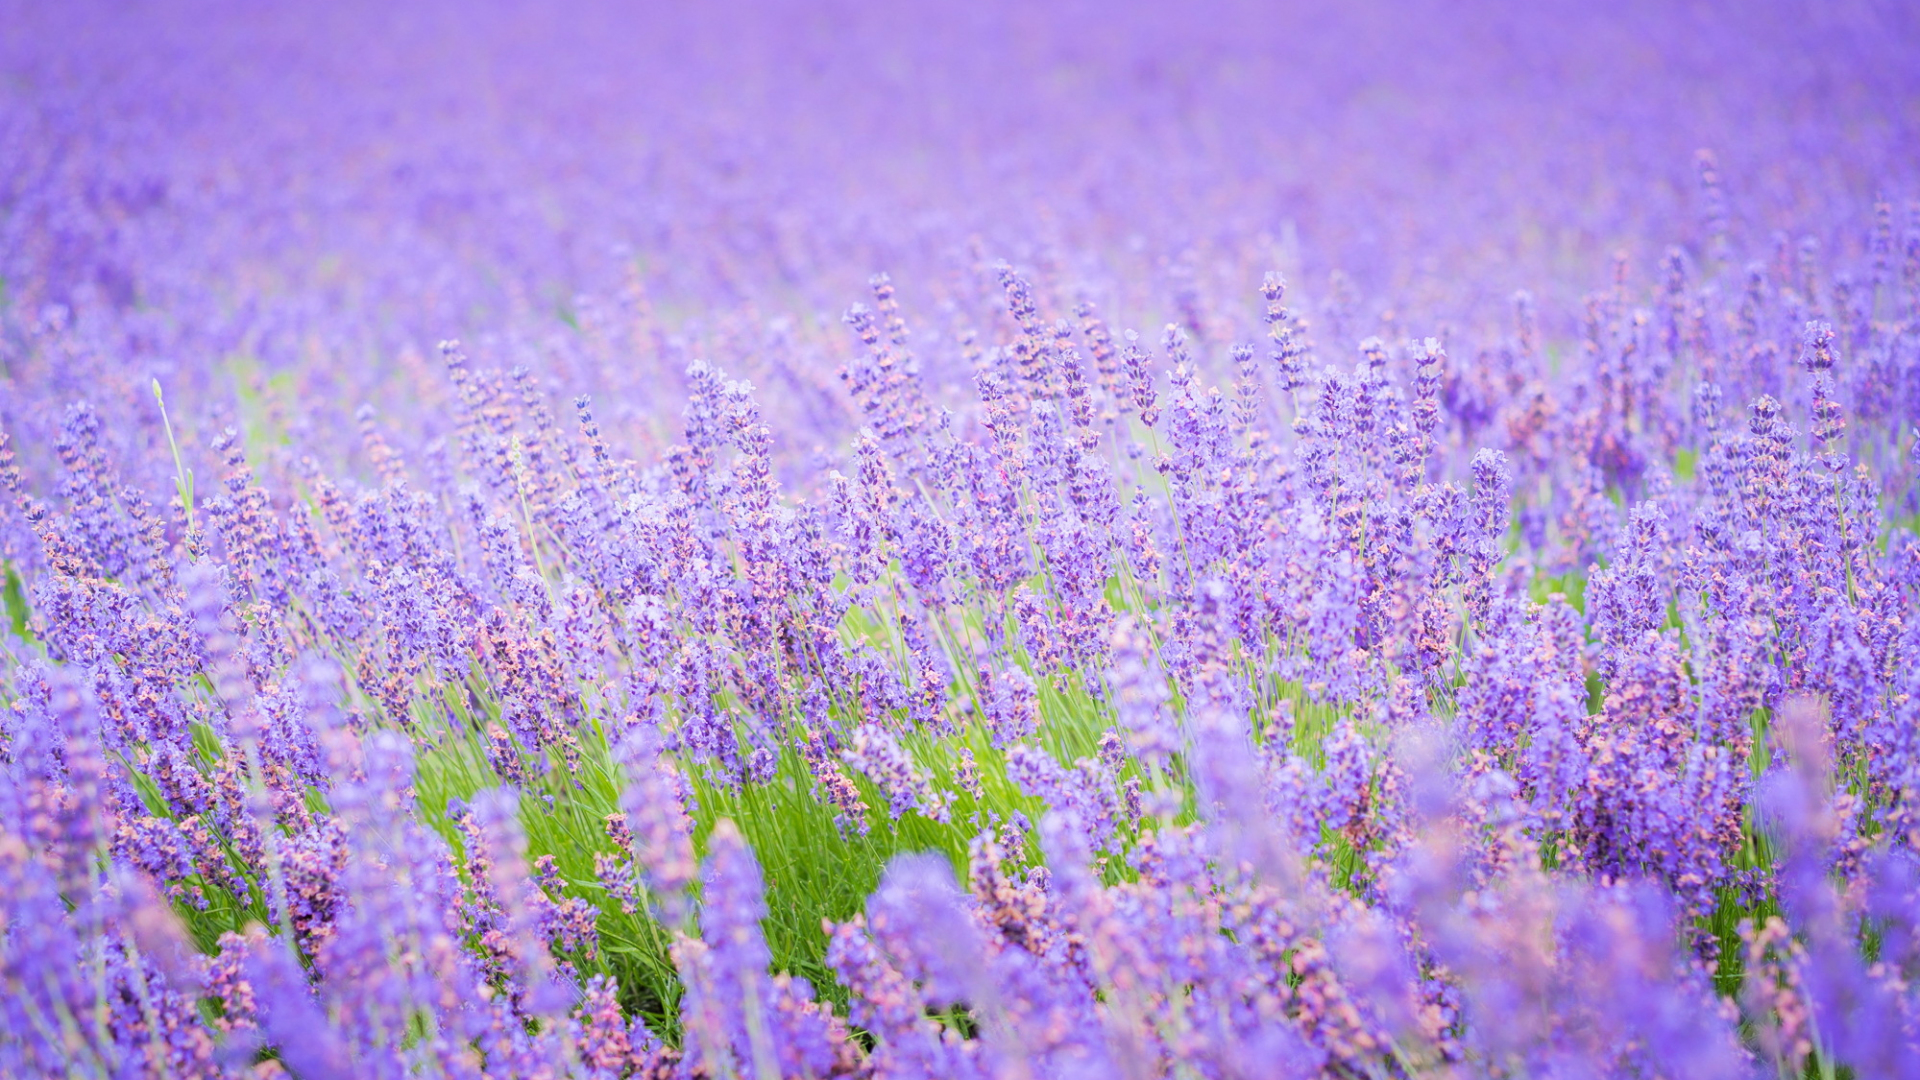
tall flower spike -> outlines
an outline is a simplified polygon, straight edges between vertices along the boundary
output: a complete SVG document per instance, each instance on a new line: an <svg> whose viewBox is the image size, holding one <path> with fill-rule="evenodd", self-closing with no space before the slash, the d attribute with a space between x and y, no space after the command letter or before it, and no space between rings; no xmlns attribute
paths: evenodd
<svg viewBox="0 0 1920 1080"><path fill-rule="evenodd" d="M1131 402L1143 423L1150 428L1154 426L1158 418L1157 396L1148 354L1139 346L1138 335L1132 331L1126 331L1123 336L1125 342L1121 351L1125 371L1131 390Z"/></svg>
<svg viewBox="0 0 1920 1080"><path fill-rule="evenodd" d="M734 823L722 818L709 838L709 852L702 880L701 938L682 938L672 950L686 990L681 1014L687 1034L685 1066L692 1075L732 1076L764 1080L792 1077L828 1078L848 1063L847 1031L828 1009L814 1002L806 981L769 971L772 959L760 925L767 913L760 869Z"/></svg>
<svg viewBox="0 0 1920 1080"><path fill-rule="evenodd" d="M691 790L652 729L643 723L634 725L620 743L616 753L625 781L618 800L632 834L633 853L640 879L645 884L660 916L670 924L677 924L686 916L686 891L695 873L692 839Z"/></svg>

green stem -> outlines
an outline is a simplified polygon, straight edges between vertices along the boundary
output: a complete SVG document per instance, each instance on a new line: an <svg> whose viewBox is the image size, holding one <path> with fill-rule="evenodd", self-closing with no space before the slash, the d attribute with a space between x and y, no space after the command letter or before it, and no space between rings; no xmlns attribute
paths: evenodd
<svg viewBox="0 0 1920 1080"><path fill-rule="evenodd" d="M176 484L189 532L193 527L194 491L193 474L184 465L165 406L161 385L156 377L151 382L152 392L158 406L176 468Z"/></svg>

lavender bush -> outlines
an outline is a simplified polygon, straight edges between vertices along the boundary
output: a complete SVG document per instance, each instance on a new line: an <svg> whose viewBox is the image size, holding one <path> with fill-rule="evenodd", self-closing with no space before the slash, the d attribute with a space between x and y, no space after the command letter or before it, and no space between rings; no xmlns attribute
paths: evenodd
<svg viewBox="0 0 1920 1080"><path fill-rule="evenodd" d="M0 1076L653 1078L1892 1077L1920 1073L1920 30L1917 9L1890 1L1794 4L862 5L836 3L273 5L0 4L0 980Z"/></svg>

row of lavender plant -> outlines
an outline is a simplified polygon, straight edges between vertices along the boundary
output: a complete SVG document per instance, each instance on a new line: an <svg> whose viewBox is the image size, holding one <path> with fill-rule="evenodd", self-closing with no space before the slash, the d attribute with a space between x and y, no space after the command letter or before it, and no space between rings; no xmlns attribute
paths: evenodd
<svg viewBox="0 0 1920 1080"><path fill-rule="evenodd" d="M5 477L37 556L9 593L3 902L8 1070L221 1075L263 1057L300 1075L1727 1075L1839 1065L1894 1076L1912 1059L1914 709L1920 232L1882 205L1868 219L1863 266L1830 266L1808 247L1742 268L1675 249L1645 290L1620 265L1571 342L1543 335L1530 297L1462 363L1462 340L1319 342L1275 275L1261 286L1268 340L1207 356L1178 325L1146 339L1008 266L996 271L1003 320L956 342L979 402L957 415L933 403L892 281L849 310L845 386L864 426L848 466L811 495L783 490L753 388L695 363L680 440L653 462L613 455L584 397L566 425L539 385L442 346L448 441L440 461L407 461L368 412L358 435L380 482L361 485L229 430L211 479L181 464L167 505L124 482L90 405L67 408L52 484L30 484L9 451ZM16 365L57 365L72 328L40 322ZM864 903L779 881L851 875ZM754 851L788 836L773 895Z"/></svg>

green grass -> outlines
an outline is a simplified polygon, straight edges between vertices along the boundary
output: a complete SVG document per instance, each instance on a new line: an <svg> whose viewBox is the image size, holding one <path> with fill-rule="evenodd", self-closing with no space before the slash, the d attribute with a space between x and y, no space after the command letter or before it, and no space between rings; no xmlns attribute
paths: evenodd
<svg viewBox="0 0 1920 1080"><path fill-rule="evenodd" d="M867 833L842 834L834 807L816 793L810 772L788 740L770 782L741 786L720 782L699 765L681 762L694 793L694 840L698 853L719 819L732 819L756 853L765 880L769 915L763 926L776 968L808 978L819 996L845 1009L845 993L824 963L827 940L822 920L844 921L861 911L890 860L905 852L941 851L964 876L968 845L981 830L1021 813L1036 822L1045 807L1007 779L1004 752L995 748L977 710L949 736L914 729L898 736L922 773L952 798L946 823L911 811L896 820L888 816L886 796L863 776L853 774L868 806ZM614 851L602 828L605 817L618 809L620 780L605 730L592 721L577 730L582 749L578 771L570 774L557 764L523 790L520 804L530 860L552 854L571 894L598 906L601 952L582 972L613 974L622 985L623 1005L663 1032L672 1033L679 988L668 951L672 935L645 914L629 915L600 886L594 872L595 854ZM483 731L499 719L498 706L477 670L468 687L443 689L416 704L413 720L417 754L416 794L422 818L458 850L458 833L444 813L450 799L464 799L503 782L488 760ZM1039 740L1063 765L1094 754L1112 716L1077 681L1035 679L1043 723ZM842 625L843 637L894 652L900 647L884 615L855 610ZM973 756L982 791L978 797L961 790L956 780L962 750ZM861 720L836 705L834 717L848 731ZM952 695L971 696L974 689L963 682L947 688ZM1112 859L1110 873L1122 873L1120 861ZM977 614L968 633L980 632Z"/></svg>
<svg viewBox="0 0 1920 1080"><path fill-rule="evenodd" d="M31 629L31 611L25 595L22 578L9 560L4 565L4 583L0 585L0 602L3 602L9 629L18 640L31 643L34 639Z"/></svg>

